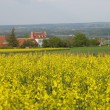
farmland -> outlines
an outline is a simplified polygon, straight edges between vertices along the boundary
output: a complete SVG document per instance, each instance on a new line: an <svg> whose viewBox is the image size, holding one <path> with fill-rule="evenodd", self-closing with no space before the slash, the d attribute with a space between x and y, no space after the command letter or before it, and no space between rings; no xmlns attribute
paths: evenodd
<svg viewBox="0 0 110 110"><path fill-rule="evenodd" d="M13 53L32 53L35 52L33 53L40 52L52 51L50 52L55 51L69 50L69 48L31 48L23 49L20 48L16 49L0 49L0 53L3 54L10 53L8 54Z"/></svg>
<svg viewBox="0 0 110 110"><path fill-rule="evenodd" d="M103 55L97 54L99 55L95 56L91 54L77 54L67 53L59 54L54 52L52 53L39 53L31 54L33 53L25 54L21 53L15 54L11 54L7 55L3 54L0 55L0 104L0 110L109 110L110 108L110 55L105 54ZM73 49L71 50L64 50L67 51L72 51Z"/></svg>
<svg viewBox="0 0 110 110"><path fill-rule="evenodd" d="M81 47L67 48L34 48L20 49L21 48L17 49L0 49L0 54L13 53L35 53L42 52L47 53L45 52L50 53L65 53L80 54L110 54L110 47L105 46L103 47Z"/></svg>
<svg viewBox="0 0 110 110"><path fill-rule="evenodd" d="M90 54L93 53L97 54L102 53L106 53L110 54L110 47L105 46L103 47L81 47L77 48L79 47L73 48L69 51L71 52L78 53L86 53Z"/></svg>

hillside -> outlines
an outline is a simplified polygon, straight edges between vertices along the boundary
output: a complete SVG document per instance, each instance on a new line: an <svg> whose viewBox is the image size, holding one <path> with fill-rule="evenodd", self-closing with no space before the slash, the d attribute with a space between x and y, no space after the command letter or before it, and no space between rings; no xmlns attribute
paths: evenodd
<svg viewBox="0 0 110 110"><path fill-rule="evenodd" d="M107 36L110 32L110 22L96 22L92 23L72 23L56 24L45 24L29 25L0 25L0 35L9 34L12 28L15 27L16 31L18 37L21 37L25 35L29 35L31 31L46 31L49 36L60 35L72 35L78 32L84 32L87 36L94 37L103 36Z"/></svg>

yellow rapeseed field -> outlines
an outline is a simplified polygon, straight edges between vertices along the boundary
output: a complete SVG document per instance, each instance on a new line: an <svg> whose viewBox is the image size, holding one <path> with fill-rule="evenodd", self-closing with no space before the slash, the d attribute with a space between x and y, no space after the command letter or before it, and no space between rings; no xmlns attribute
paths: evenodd
<svg viewBox="0 0 110 110"><path fill-rule="evenodd" d="M84 55L62 54L49 54L44 53L44 54L37 53L35 54L20 54L0 55L0 110L110 110L110 55L99 55L95 56L91 55Z"/></svg>
<svg viewBox="0 0 110 110"><path fill-rule="evenodd" d="M0 53L19 53L24 52L22 53L31 52L38 52L51 51L57 51L66 50L70 50L70 48L17 48L19 49L16 48L14 49L0 49Z"/></svg>

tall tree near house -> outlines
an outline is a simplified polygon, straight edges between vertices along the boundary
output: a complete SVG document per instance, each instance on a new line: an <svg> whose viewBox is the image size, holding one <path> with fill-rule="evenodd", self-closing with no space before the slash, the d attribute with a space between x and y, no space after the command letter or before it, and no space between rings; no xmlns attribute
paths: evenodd
<svg viewBox="0 0 110 110"><path fill-rule="evenodd" d="M18 41L15 34L15 28L13 28L11 32L11 34L8 40L10 46L15 47L19 46L18 45Z"/></svg>

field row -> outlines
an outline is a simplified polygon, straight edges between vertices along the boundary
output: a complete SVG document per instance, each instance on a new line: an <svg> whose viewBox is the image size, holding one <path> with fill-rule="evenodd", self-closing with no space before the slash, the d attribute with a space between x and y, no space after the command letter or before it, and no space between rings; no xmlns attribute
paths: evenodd
<svg viewBox="0 0 110 110"><path fill-rule="evenodd" d="M76 47L72 48L33 48L19 49L0 49L0 53L2 54L5 53L26 53L33 52L31 53L35 52L33 53L37 52L41 52L56 53L67 53L82 54L102 54L100 53L105 54L110 54L110 47Z"/></svg>
<svg viewBox="0 0 110 110"><path fill-rule="evenodd" d="M52 51L58 51L61 50L59 51L64 50L69 50L69 48L26 48L28 49L24 48L26 49L0 49L0 53L19 53L32 52L39 52Z"/></svg>

